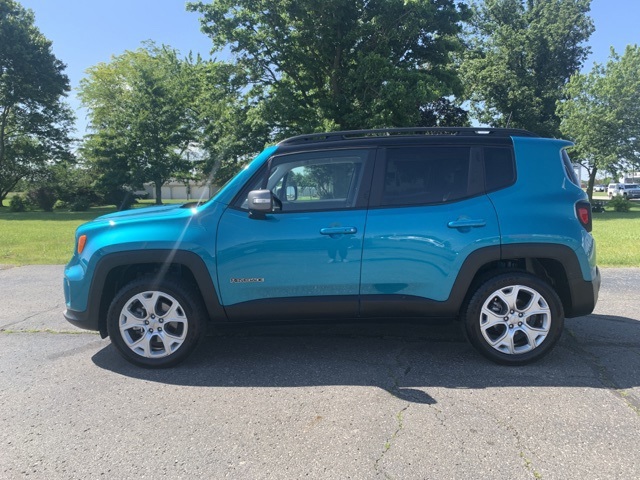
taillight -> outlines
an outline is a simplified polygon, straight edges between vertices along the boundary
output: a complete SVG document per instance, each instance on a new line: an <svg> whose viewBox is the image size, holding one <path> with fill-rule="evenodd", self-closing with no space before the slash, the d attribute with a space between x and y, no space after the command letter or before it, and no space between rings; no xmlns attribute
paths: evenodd
<svg viewBox="0 0 640 480"><path fill-rule="evenodd" d="M586 231L591 232L592 228L592 212L590 203L582 201L576 204L576 213L577 217L581 224L586 230Z"/></svg>

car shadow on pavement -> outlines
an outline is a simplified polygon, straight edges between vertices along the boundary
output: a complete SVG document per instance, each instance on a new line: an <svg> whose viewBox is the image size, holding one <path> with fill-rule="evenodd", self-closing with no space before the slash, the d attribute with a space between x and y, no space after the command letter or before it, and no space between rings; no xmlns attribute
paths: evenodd
<svg viewBox="0 0 640 480"><path fill-rule="evenodd" d="M640 322L629 318L597 315L567 320L564 334L554 351L537 363L519 367L500 366L484 359L466 342L458 324L429 325L394 324L322 326L233 327L204 338L199 348L188 360L173 369L151 370L138 367L125 361L111 344L93 355L93 362L99 367L127 377L166 384L201 387L265 387L274 388L342 385L347 386L376 386L403 400L414 403L437 404L437 389L486 389L496 387L574 387L622 390L640 386L640 355L636 352L640 341Z"/></svg>

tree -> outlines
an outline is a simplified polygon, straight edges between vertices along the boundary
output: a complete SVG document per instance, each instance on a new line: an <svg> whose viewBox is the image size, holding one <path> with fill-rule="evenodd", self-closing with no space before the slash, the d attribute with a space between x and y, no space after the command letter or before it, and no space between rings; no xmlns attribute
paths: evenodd
<svg viewBox="0 0 640 480"><path fill-rule="evenodd" d="M70 141L69 134L73 118L69 108L62 102L69 89L69 79L63 72L66 66L52 54L50 41L45 38L35 26L33 13L11 0L0 0L0 206L4 197L23 179L28 179L50 163L70 157L69 149Z"/></svg>
<svg viewBox="0 0 640 480"><path fill-rule="evenodd" d="M157 204L162 204L162 185L175 175L192 167L185 159L187 148L196 138L196 127L191 98L193 80L187 67L188 61L179 59L176 51L168 47L157 47L153 44L147 44L144 48L126 52L112 59L111 63L101 63L89 69L87 78L81 81L80 98L89 111L91 133L85 141L85 155L94 162L103 176L103 184L117 193L140 186L144 182L154 182Z"/></svg>
<svg viewBox="0 0 640 480"><path fill-rule="evenodd" d="M246 71L237 65L221 62L196 62L191 65L191 78L198 80L192 95L199 131L198 144L204 161L198 164L200 170L207 173L210 179L222 184L234 175L246 163L269 143L271 129L265 120L261 104L244 93L248 87Z"/></svg>
<svg viewBox="0 0 640 480"><path fill-rule="evenodd" d="M187 4L190 10L200 12L203 31L212 38L214 49L228 48L235 57L237 66L246 72L249 86L246 93L255 111L259 111L273 139L310 131L418 125L421 119L421 109L439 99L460 93L462 89L450 55L463 47L460 41L461 24L467 17L468 10L464 4L455 4L453 0L390 0L384 1L350 0L218 0L209 4L201 2Z"/></svg>
<svg viewBox="0 0 640 480"><path fill-rule="evenodd" d="M622 168L631 165L640 166L640 46L627 46L624 54L620 57L613 49L606 65L595 65L591 72L584 74L578 73L572 76L564 90L565 98L557 104L557 112L562 120L560 127L563 134L577 143L571 156L589 172L588 193L591 199L596 176L599 171L606 170L612 174Z"/></svg>
<svg viewBox="0 0 640 480"><path fill-rule="evenodd" d="M588 16L591 0L486 0L473 2L473 14L468 42L469 46L462 63L463 78L475 114L481 122L494 126L509 126L524 128L546 136L559 136L560 120L556 114L556 103L561 97L563 87L574 72L578 71L590 50L585 44L594 29L592 20Z"/></svg>

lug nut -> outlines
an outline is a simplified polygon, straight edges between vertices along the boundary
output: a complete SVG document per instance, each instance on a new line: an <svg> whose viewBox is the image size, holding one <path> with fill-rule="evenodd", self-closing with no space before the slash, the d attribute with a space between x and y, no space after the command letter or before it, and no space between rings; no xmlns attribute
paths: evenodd
<svg viewBox="0 0 640 480"><path fill-rule="evenodd" d="M523 317L523 314L521 313L518 314L519 317Z"/></svg>
<svg viewBox="0 0 640 480"><path fill-rule="evenodd" d="M520 322L519 321L518 326L522 326L522 322Z"/></svg>
<svg viewBox="0 0 640 480"><path fill-rule="evenodd" d="M153 328L150 328L149 331L149 333L153 333Z"/></svg>
<svg viewBox="0 0 640 480"><path fill-rule="evenodd" d="M513 323L512 325L511 323L509 326L510 329L513 329L514 327Z"/></svg>
<svg viewBox="0 0 640 480"><path fill-rule="evenodd" d="M161 317L159 320L159 323L163 323L164 321L163 317L162 319Z"/></svg>
<svg viewBox="0 0 640 480"><path fill-rule="evenodd" d="M158 332L160 332L162 331L162 327L158 327L157 331L158 329Z"/></svg>
<svg viewBox="0 0 640 480"><path fill-rule="evenodd" d="M145 325L149 325L150 321L149 323L149 320L146 320L144 321Z"/></svg>
<svg viewBox="0 0 640 480"><path fill-rule="evenodd" d="M509 317L507 316L505 316L504 319L504 321L508 321Z"/></svg>

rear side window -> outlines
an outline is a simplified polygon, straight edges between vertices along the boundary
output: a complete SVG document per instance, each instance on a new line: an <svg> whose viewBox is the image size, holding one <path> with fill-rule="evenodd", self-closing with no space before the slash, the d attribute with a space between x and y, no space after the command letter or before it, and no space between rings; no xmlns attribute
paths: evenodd
<svg viewBox="0 0 640 480"><path fill-rule="evenodd" d="M409 147L387 148L386 153L386 160L383 190L380 206L433 204L444 203L468 197L470 158L471 149L467 147L447 146L421 146L419 147Z"/></svg>
<svg viewBox="0 0 640 480"><path fill-rule="evenodd" d="M487 192L491 192L509 186L515 182L515 172L512 149L507 147L484 147L485 186Z"/></svg>

